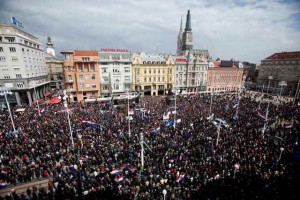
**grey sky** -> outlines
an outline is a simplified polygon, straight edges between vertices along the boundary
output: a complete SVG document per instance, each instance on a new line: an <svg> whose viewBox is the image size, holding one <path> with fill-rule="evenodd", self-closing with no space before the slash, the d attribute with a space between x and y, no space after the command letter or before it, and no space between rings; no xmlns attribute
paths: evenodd
<svg viewBox="0 0 300 200"><path fill-rule="evenodd" d="M288 51L299 51L300 37L300 4L298 0L291 0L287 1L277 0L215 0L211 1L202 0L83 0L0 0L0 22L9 21L11 16L14 16L22 22L25 30L39 37L41 42L45 45L47 34L51 35L57 53L63 50L113 48L126 48L132 52L165 53L175 53L181 15L185 23L187 10L191 9L192 19L192 28L194 36L194 48L208 49L213 59L219 58L224 59L236 58L236 60L260 63L261 60L275 52Z"/></svg>

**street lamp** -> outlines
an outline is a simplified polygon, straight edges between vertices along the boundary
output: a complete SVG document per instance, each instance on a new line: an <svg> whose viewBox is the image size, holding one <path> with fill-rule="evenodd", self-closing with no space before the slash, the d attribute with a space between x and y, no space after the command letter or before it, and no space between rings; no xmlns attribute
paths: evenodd
<svg viewBox="0 0 300 200"><path fill-rule="evenodd" d="M38 108L39 116L41 116L39 104L39 102L37 98L36 88L36 84L37 85L35 81L33 82L31 82L30 85L34 87L35 99L37 103Z"/></svg>
<svg viewBox="0 0 300 200"><path fill-rule="evenodd" d="M69 128L71 140L72 146L74 149L74 143L72 131L70 119L69 109L68 108L67 99L68 97L66 93L66 90L63 90L63 95L64 93L63 99L64 107L65 107L67 111L67 115ZM61 99L61 98L59 95L59 99Z"/></svg>
<svg viewBox="0 0 300 200"><path fill-rule="evenodd" d="M278 84L281 86L279 97L278 96L277 99L277 108L278 110L279 102L279 98L280 96L281 98L283 86L286 86L288 84L284 81L282 81Z"/></svg>
<svg viewBox="0 0 300 200"><path fill-rule="evenodd" d="M162 191L164 200L166 199L167 190L166 189L162 189L164 190Z"/></svg>
<svg viewBox="0 0 300 200"><path fill-rule="evenodd" d="M284 150L285 149L281 147L280 150L280 154L278 159L277 162L279 162L281 158L282 154L282 153Z"/></svg>
<svg viewBox="0 0 300 200"><path fill-rule="evenodd" d="M176 100L177 88L175 88L175 110L174 121L173 126L174 124L174 128L176 128L176 121L177 109Z"/></svg>
<svg viewBox="0 0 300 200"><path fill-rule="evenodd" d="M129 92L127 89L127 94L128 106L127 104L128 108L128 134L130 138L131 135L130 123L130 119L129 106Z"/></svg>
<svg viewBox="0 0 300 200"><path fill-rule="evenodd" d="M9 89L4 87L0 87L0 96L4 96L6 101L7 106L11 120L12 125L15 133L15 131L16 131L13 119L10 108L10 105L7 99L7 94L11 95L13 94Z"/></svg>
<svg viewBox="0 0 300 200"><path fill-rule="evenodd" d="M273 78L273 76L269 76L268 78L269 82L268 80L267 94L268 94L269 86L270 86L270 82Z"/></svg>

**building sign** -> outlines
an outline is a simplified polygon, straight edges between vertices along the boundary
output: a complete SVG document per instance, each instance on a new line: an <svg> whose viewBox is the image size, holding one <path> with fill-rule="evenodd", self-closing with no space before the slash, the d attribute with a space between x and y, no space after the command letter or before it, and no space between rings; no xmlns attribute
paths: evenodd
<svg viewBox="0 0 300 200"><path fill-rule="evenodd" d="M104 52L128 52L128 50L126 49L121 49L107 48L102 48L101 51Z"/></svg>
<svg viewBox="0 0 300 200"><path fill-rule="evenodd" d="M12 16L11 18L12 22L12 24L18 27L23 28L23 26L21 22L16 19L16 18Z"/></svg>
<svg viewBox="0 0 300 200"><path fill-rule="evenodd" d="M187 60L187 58L176 58L176 61L186 62Z"/></svg>

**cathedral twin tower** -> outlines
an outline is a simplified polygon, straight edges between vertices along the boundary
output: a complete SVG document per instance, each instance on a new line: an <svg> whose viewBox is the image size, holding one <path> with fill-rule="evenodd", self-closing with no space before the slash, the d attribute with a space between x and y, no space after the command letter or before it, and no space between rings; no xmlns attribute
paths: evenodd
<svg viewBox="0 0 300 200"><path fill-rule="evenodd" d="M186 21L186 25L184 30L183 32L182 23L182 17L181 19L180 28L178 37L177 42L177 56L186 55L193 49L193 35L191 25L191 17L190 10L188 10Z"/></svg>

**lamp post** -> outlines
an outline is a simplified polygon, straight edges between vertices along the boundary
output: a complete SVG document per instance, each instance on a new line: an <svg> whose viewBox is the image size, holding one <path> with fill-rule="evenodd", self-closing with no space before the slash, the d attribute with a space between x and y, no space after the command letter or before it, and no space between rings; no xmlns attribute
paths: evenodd
<svg viewBox="0 0 300 200"><path fill-rule="evenodd" d="M212 104L213 92L211 94L210 107L210 112L209 116L211 116L212 108Z"/></svg>
<svg viewBox="0 0 300 200"><path fill-rule="evenodd" d="M176 98L177 92L177 88L175 88L175 110L174 121L173 126L174 124L174 128L176 128L176 121L177 109Z"/></svg>
<svg viewBox="0 0 300 200"><path fill-rule="evenodd" d="M32 81L30 85L34 87L35 99L37 103L38 110L39 116L41 116L39 104L39 102L37 98L36 88L36 84L37 85L35 81L33 83Z"/></svg>
<svg viewBox="0 0 300 200"><path fill-rule="evenodd" d="M70 135L72 146L74 149L74 143L72 131L70 119L69 109L68 108L67 99L68 97L66 93L66 90L64 90L63 93L64 94L63 99L64 107L66 108L67 112L68 123L69 127ZM60 99L62 98L60 97L59 97Z"/></svg>
<svg viewBox="0 0 300 200"><path fill-rule="evenodd" d="M10 108L10 105L7 99L7 94L13 95L11 94L13 94L9 89L4 87L0 87L0 95L5 97L6 102L10 117L11 121L14 131L14 132L16 131L13 119Z"/></svg>
<svg viewBox="0 0 300 200"><path fill-rule="evenodd" d="M270 82L273 78L273 76L269 76L268 78L269 82L268 80L267 94L268 94L270 83Z"/></svg>
<svg viewBox="0 0 300 200"><path fill-rule="evenodd" d="M285 149L281 147L280 149L280 153L279 157L277 161L278 163L281 159L282 153L284 150Z"/></svg>
<svg viewBox="0 0 300 200"><path fill-rule="evenodd" d="M162 191L164 200L166 199L167 190L166 189L162 189L164 190Z"/></svg>
<svg viewBox="0 0 300 200"><path fill-rule="evenodd" d="M288 85L287 84L285 81L281 81L279 84L281 87L279 97L278 96L277 99L277 108L275 109L278 109L279 103L279 98L280 96L281 98L283 87L284 86Z"/></svg>
<svg viewBox="0 0 300 200"><path fill-rule="evenodd" d="M130 138L131 135L130 123L130 119L129 108L129 92L127 89L127 94L128 106L127 104L128 108L128 134Z"/></svg>

